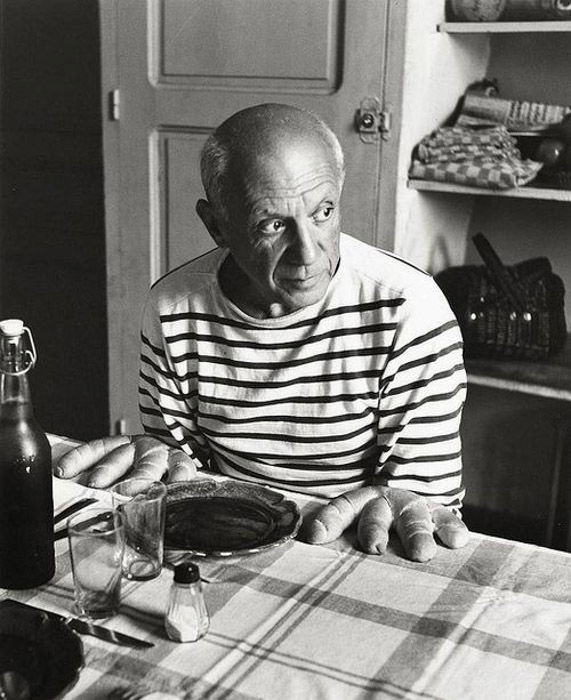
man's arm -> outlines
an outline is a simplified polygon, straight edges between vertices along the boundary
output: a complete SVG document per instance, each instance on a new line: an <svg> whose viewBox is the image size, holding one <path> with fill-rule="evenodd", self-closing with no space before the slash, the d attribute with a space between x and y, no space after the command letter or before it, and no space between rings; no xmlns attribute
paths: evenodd
<svg viewBox="0 0 571 700"><path fill-rule="evenodd" d="M431 278L427 277L401 307L397 334L385 369L380 393L378 427L378 443L380 450L376 483L386 486L410 491L427 498L430 502L460 508L463 496L460 426L466 391L466 376L463 361L463 342L456 320L445 298Z"/></svg>
<svg viewBox="0 0 571 700"><path fill-rule="evenodd" d="M433 281L427 277L412 296L402 306L398 328L382 380L379 403L378 442L380 450L375 485L347 492L319 510L305 525L306 540L315 543L331 542L354 522L358 521L358 539L363 550L372 553L383 553L387 545L389 528L395 528L409 559L426 562L436 553L435 534L444 545L452 548L464 546L469 532L457 513L463 494L461 467L460 423L466 388L466 380L462 356L462 340L454 317L445 299Z"/></svg>
<svg viewBox="0 0 571 700"><path fill-rule="evenodd" d="M200 445L195 436L197 432L192 400L196 393L192 388L192 377L181 378L179 372L175 371L169 347L168 339L163 336L162 326L154 296L151 292L146 304L141 333L141 352L139 386L141 421L145 431L145 435L115 436L95 440L77 447L64 456L54 468L54 473L61 478L73 478L81 475L84 482L95 488L105 488L126 476L160 479L165 476L169 482L192 479L202 464L199 455Z"/></svg>

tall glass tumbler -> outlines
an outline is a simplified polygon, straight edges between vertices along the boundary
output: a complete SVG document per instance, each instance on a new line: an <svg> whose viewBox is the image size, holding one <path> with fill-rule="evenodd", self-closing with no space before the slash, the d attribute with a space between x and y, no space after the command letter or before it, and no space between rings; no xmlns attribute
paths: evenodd
<svg viewBox="0 0 571 700"><path fill-rule="evenodd" d="M149 580L159 575L162 569L164 532L166 511L166 486L163 482L137 478L131 478L112 486L113 507L122 515L125 531L125 545L122 568L124 577L133 580Z"/></svg>
<svg viewBox="0 0 571 700"><path fill-rule="evenodd" d="M92 507L70 517L67 522L69 543L73 577L76 608L79 615L91 619L109 618L118 612L120 602L122 563L124 544L124 533L122 519L119 513L108 508Z"/></svg>

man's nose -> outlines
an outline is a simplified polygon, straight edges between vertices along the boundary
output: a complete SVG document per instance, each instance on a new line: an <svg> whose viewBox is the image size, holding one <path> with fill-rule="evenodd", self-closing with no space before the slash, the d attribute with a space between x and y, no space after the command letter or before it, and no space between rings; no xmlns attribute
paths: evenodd
<svg viewBox="0 0 571 700"><path fill-rule="evenodd" d="M309 265L313 263L317 257L318 253L315 237L313 232L309 223L296 221L294 226L292 252L296 263L302 265Z"/></svg>

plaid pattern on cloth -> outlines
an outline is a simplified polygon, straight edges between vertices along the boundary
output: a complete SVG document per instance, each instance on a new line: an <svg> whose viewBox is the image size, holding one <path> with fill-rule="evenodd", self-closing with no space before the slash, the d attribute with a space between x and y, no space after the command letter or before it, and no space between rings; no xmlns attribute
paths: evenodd
<svg viewBox="0 0 571 700"><path fill-rule="evenodd" d="M434 560L423 565L404 560L396 540L382 558L355 551L353 535L347 535L328 546L312 546L296 541L249 556L199 560L211 622L209 633L197 643L177 644L166 639L162 624L172 572L165 568L157 580L124 583L121 612L105 625L155 642L153 649L137 650L116 646L91 637L82 637L86 659L77 684L65 697L92 700L109 697L121 687L131 687L143 692L167 693L176 698L285 699L407 698L417 700L484 698L552 700L569 696L571 681L571 554L473 534L466 548L454 551L441 548ZM73 588L67 542L57 542L57 571L52 583L30 591L0 591L0 598L7 596L68 615L73 605ZM74 482L54 480L56 511L90 491ZM305 513L318 503L301 495L298 500ZM105 500L108 493L95 492Z"/></svg>
<svg viewBox="0 0 571 700"><path fill-rule="evenodd" d="M522 160L514 137L510 136L504 125L481 129L454 126L440 128L424 138L416 148L409 174L413 178L431 180L492 189L508 189L525 185L535 178L543 164L530 160Z"/></svg>

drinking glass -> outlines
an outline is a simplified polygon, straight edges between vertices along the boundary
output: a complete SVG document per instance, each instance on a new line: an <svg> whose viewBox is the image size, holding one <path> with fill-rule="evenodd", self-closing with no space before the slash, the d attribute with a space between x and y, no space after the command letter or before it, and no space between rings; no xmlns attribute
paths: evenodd
<svg viewBox="0 0 571 700"><path fill-rule="evenodd" d="M124 531L121 514L108 508L91 507L70 517L67 522L69 543L73 577L76 608L79 615L92 619L106 618L115 614L118 610L120 602L121 580L121 567L124 544Z"/></svg>
<svg viewBox="0 0 571 700"><path fill-rule="evenodd" d="M111 490L114 508L122 515L125 531L125 545L122 564L123 575L129 580L149 580L159 575L162 567L166 504L166 486L163 482L139 478L131 478L114 485Z"/></svg>

